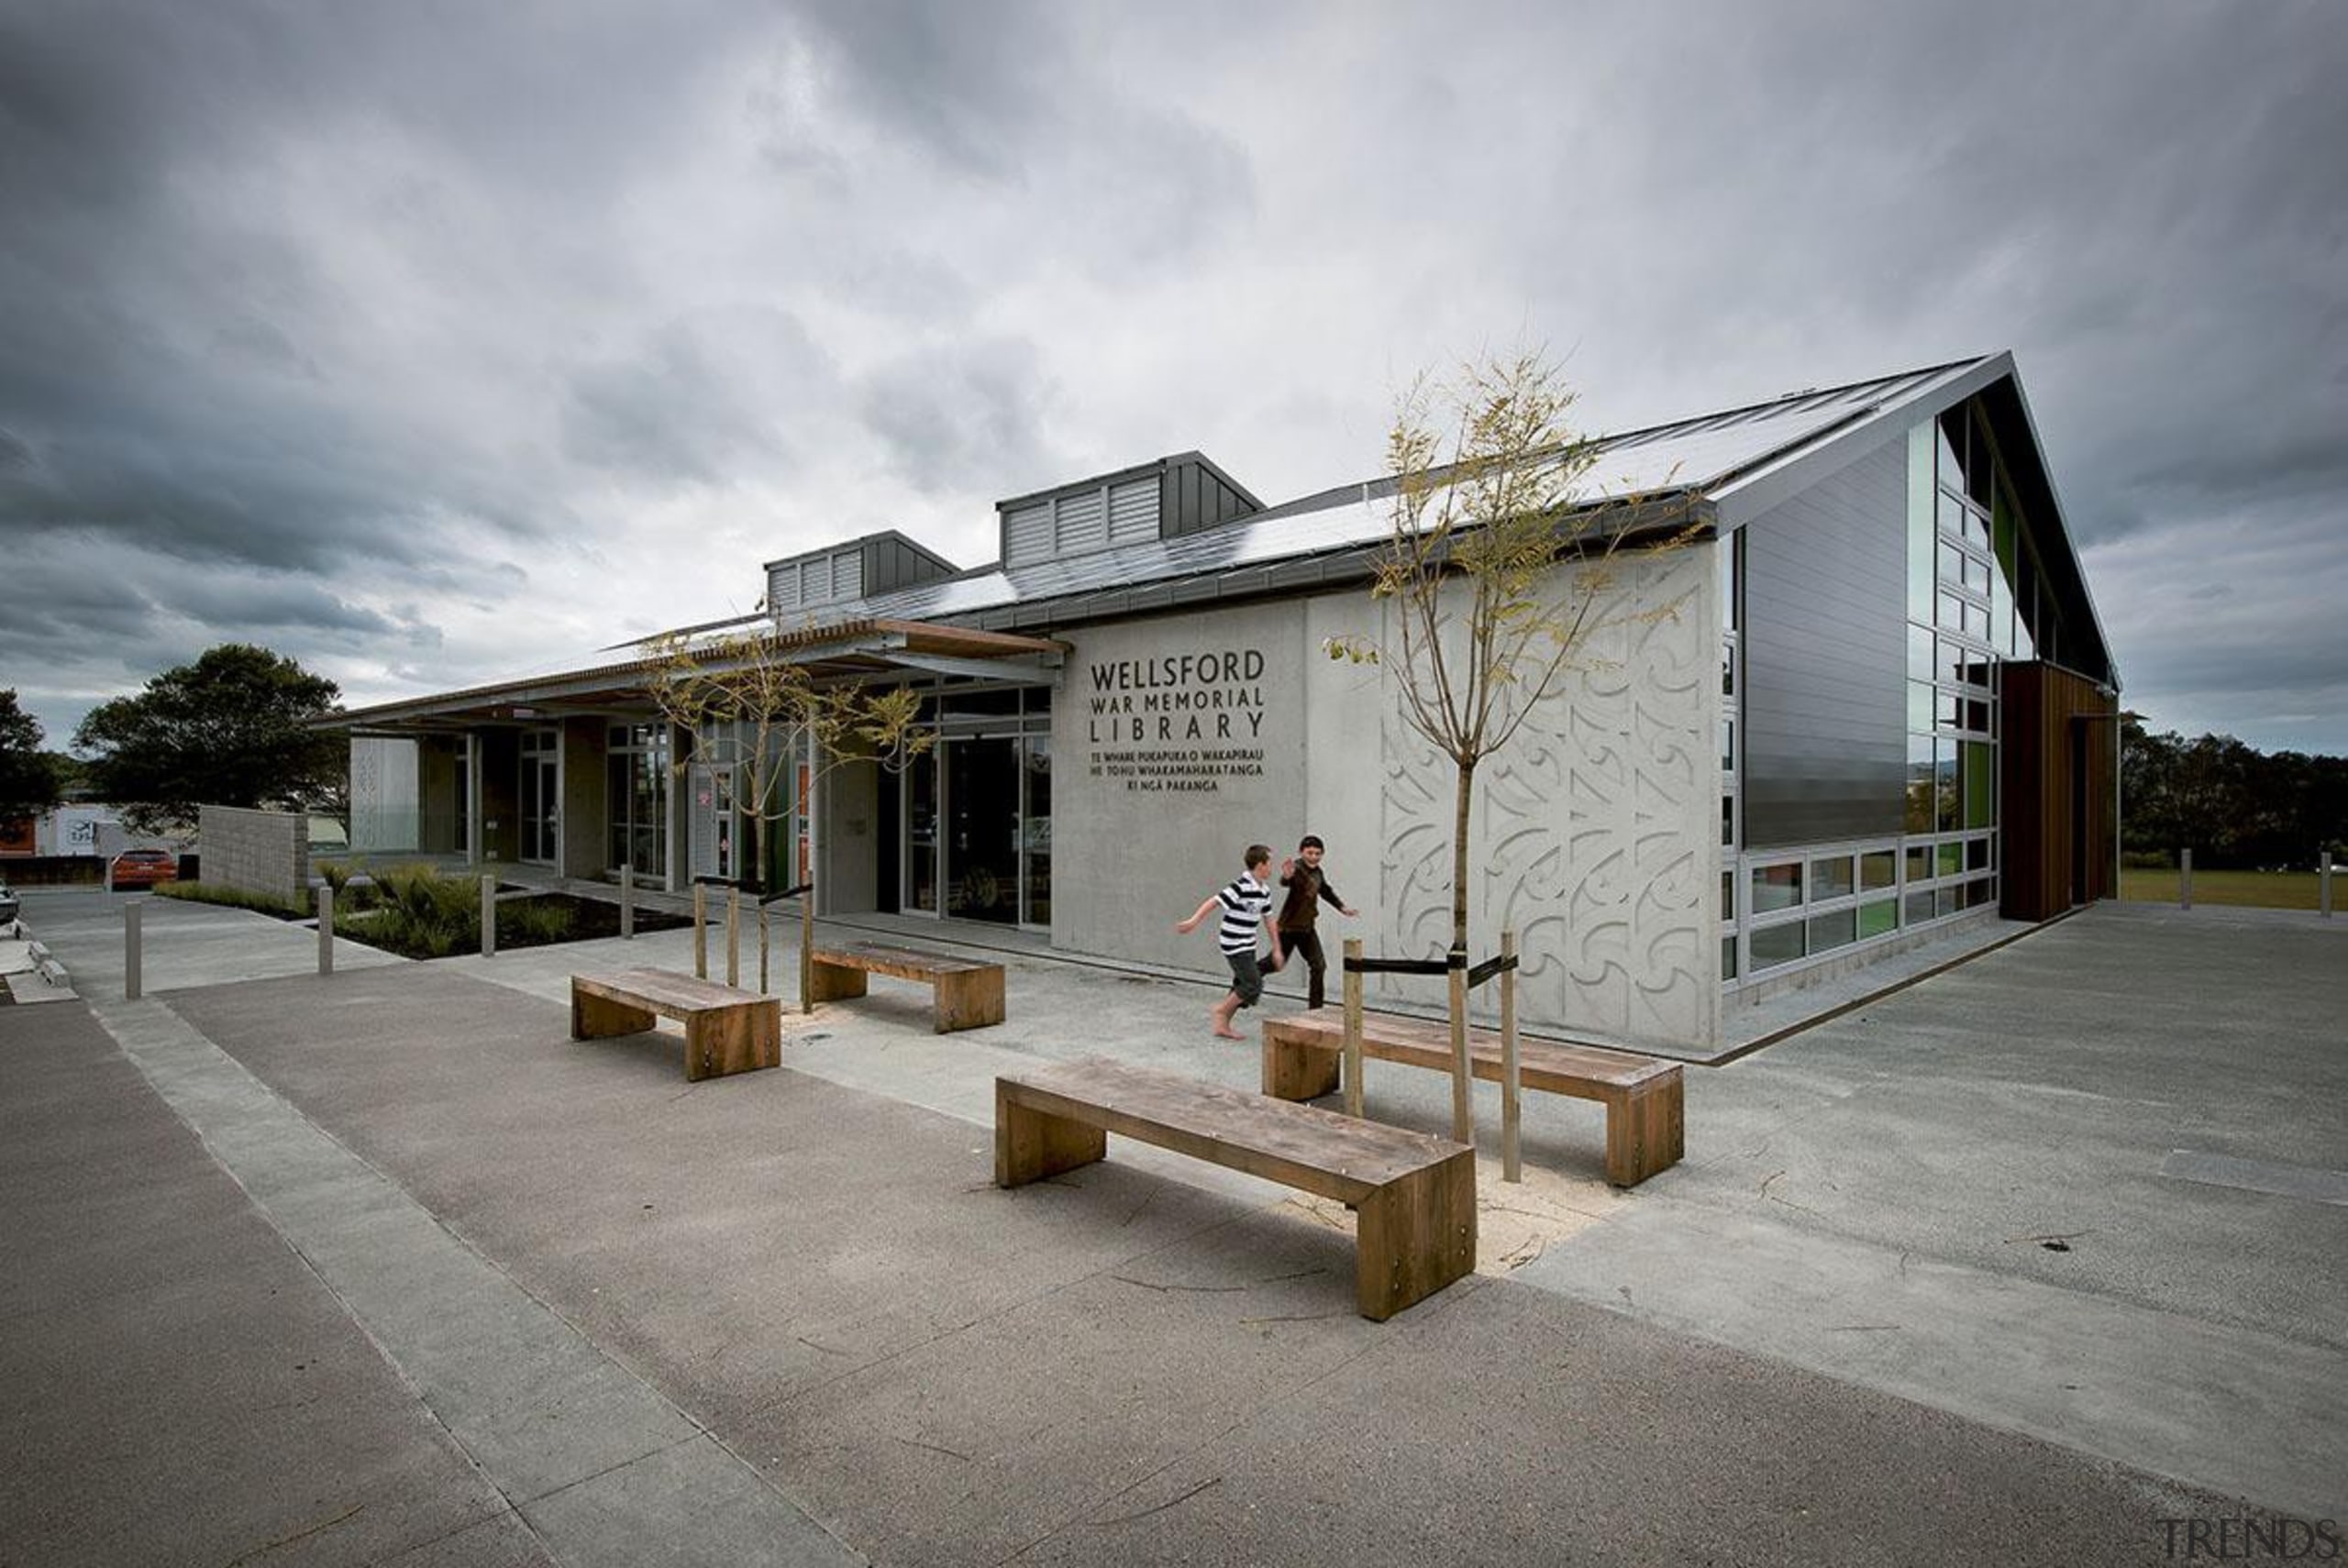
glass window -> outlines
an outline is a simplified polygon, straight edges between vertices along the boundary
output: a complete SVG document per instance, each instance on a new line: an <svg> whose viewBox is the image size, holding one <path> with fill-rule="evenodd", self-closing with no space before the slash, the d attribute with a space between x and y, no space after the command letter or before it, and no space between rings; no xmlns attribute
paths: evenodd
<svg viewBox="0 0 2348 1568"><path fill-rule="evenodd" d="M1952 842L1938 845L1935 851L1937 870L1936 874L1941 877L1952 877L1959 874L1962 869L1963 845L1958 843Z"/></svg>
<svg viewBox="0 0 2348 1568"><path fill-rule="evenodd" d="M1051 918L1052 820L1051 815L1051 743L1049 735L1033 734L1024 740L1024 801L1022 826L1024 866L1025 908L1023 916L1028 924L1049 925Z"/></svg>
<svg viewBox="0 0 2348 1568"><path fill-rule="evenodd" d="M1719 723L1721 763L1723 772L1733 772L1735 765L1734 738L1734 722L1733 718L1723 715Z"/></svg>
<svg viewBox="0 0 2348 1568"><path fill-rule="evenodd" d="M1911 681L1909 685L1908 727L1912 731L1923 731L1933 727L1935 704L1935 690L1928 681Z"/></svg>
<svg viewBox="0 0 2348 1568"><path fill-rule="evenodd" d="M976 690L956 690L946 693L944 699L945 712L949 716L989 716L1014 714L1020 712L1020 691L1015 689Z"/></svg>
<svg viewBox="0 0 2348 1568"><path fill-rule="evenodd" d="M1935 498L1933 469L1933 434L1931 421L1911 426L1908 457L1907 558L1908 614L1912 621L1930 621L1933 602Z"/></svg>
<svg viewBox="0 0 2348 1568"><path fill-rule="evenodd" d="M1933 874L1933 855L1930 846L1911 846L1906 849L1906 879L1911 883L1918 883L1929 880Z"/></svg>
<svg viewBox="0 0 2348 1568"><path fill-rule="evenodd" d="M1985 878L1967 881L1962 888L1964 908L1974 908L1992 901L1993 892L1993 880Z"/></svg>
<svg viewBox="0 0 2348 1568"><path fill-rule="evenodd" d="M1934 641L1930 628L1911 623L1909 629L1910 646L1909 673L1913 679L1931 679L1934 670Z"/></svg>
<svg viewBox="0 0 2348 1568"><path fill-rule="evenodd" d="M1935 831L1945 833L1958 829L1961 809L1956 742L1944 738L1934 742L1934 776Z"/></svg>
<svg viewBox="0 0 2348 1568"><path fill-rule="evenodd" d="M1723 697L1733 697L1735 693L1734 665L1735 645L1733 641L1724 640L1722 646L1722 693Z"/></svg>
<svg viewBox="0 0 2348 1568"><path fill-rule="evenodd" d="M1804 956L1804 923L1799 920L1778 925L1754 930L1749 933L1748 943L1753 968L1758 972Z"/></svg>
<svg viewBox="0 0 2348 1568"><path fill-rule="evenodd" d="M1954 683L1965 680L1969 666L1967 650L1950 637L1943 636L1936 640L1937 657L1935 678L1944 682Z"/></svg>
<svg viewBox="0 0 2348 1568"><path fill-rule="evenodd" d="M1733 922L1735 918L1734 897L1734 872L1723 869L1721 878L1721 918L1724 921Z"/></svg>
<svg viewBox="0 0 2348 1568"><path fill-rule="evenodd" d="M1939 547L1938 557L1940 580L1946 583L1958 583L1964 581L1967 559L1955 544L1944 537Z"/></svg>
<svg viewBox="0 0 2348 1568"><path fill-rule="evenodd" d="M1938 624L1944 629L1954 631L1963 629L1966 602L1951 592L1944 591L1938 596Z"/></svg>
<svg viewBox="0 0 2348 1568"><path fill-rule="evenodd" d="M1802 901L1802 866L1799 863L1753 868L1751 875L1751 911L1756 914L1795 907Z"/></svg>
<svg viewBox="0 0 2348 1568"><path fill-rule="evenodd" d="M1967 451L1966 494L1975 503L1987 510L1991 502L1996 466L1991 458L1990 450L1982 430L1977 425L1971 430Z"/></svg>
<svg viewBox="0 0 2348 1568"><path fill-rule="evenodd" d="M1938 436L1936 470L1940 484L1954 491L1962 492L1965 485L1962 446L1964 436L1961 411L1951 411L1941 415L1935 425Z"/></svg>
<svg viewBox="0 0 2348 1568"><path fill-rule="evenodd" d="M1904 901L1906 923L1912 926L1928 922L1935 917L1934 893L1929 889L1907 893Z"/></svg>
<svg viewBox="0 0 2348 1568"><path fill-rule="evenodd" d="M1736 937L1732 935L1722 938L1722 976L1723 979L1732 979L1737 977Z"/></svg>
<svg viewBox="0 0 2348 1568"><path fill-rule="evenodd" d="M1988 642L1990 626L1988 610L1981 604L1966 602L1962 610L1962 627L1966 635L1983 643ZM1977 676L1977 679L1986 681L1986 676Z"/></svg>
<svg viewBox="0 0 2348 1568"><path fill-rule="evenodd" d="M1897 927L1897 902L1895 899L1886 898L1861 905L1857 911L1859 939L1865 940L1888 933Z"/></svg>
<svg viewBox="0 0 2348 1568"><path fill-rule="evenodd" d="M1955 693L1949 691L1940 691L1936 698L1933 715L1935 727L1946 729L1957 727L1960 700Z"/></svg>
<svg viewBox="0 0 2348 1568"><path fill-rule="evenodd" d="M1723 794L1722 807L1722 845L1733 845L1734 842L1734 796Z"/></svg>
<svg viewBox="0 0 2348 1568"><path fill-rule="evenodd" d="M1994 751L1990 743L1983 741L1959 741L1964 795L1964 826L1969 829L1987 828L1994 823Z"/></svg>
<svg viewBox="0 0 2348 1568"><path fill-rule="evenodd" d="M1933 832L1933 739L1928 734L1911 734L1908 745L1909 757L1903 830L1912 834Z"/></svg>
<svg viewBox="0 0 2348 1568"><path fill-rule="evenodd" d="M1896 870L1895 853L1890 849L1862 853L1859 857L1860 887L1866 891L1890 888L1894 885Z"/></svg>
<svg viewBox="0 0 2348 1568"><path fill-rule="evenodd" d="M1822 901L1849 896L1854 890L1852 856L1847 856L1813 858L1809 865L1809 895L1811 902Z"/></svg>
<svg viewBox="0 0 2348 1568"><path fill-rule="evenodd" d="M1933 891L1935 917L1944 917L1955 912L1958 907L1958 889L1954 887L1940 887Z"/></svg>
<svg viewBox="0 0 2348 1568"><path fill-rule="evenodd" d="M1809 921L1808 940L1810 951L1813 955L1851 943L1856 939L1856 911L1852 909L1811 917Z"/></svg>
<svg viewBox="0 0 2348 1568"><path fill-rule="evenodd" d="M1977 838L1968 842L1966 847L1966 863L1967 870L1985 870L1990 867L1992 840L1986 838Z"/></svg>
<svg viewBox="0 0 2348 1568"><path fill-rule="evenodd" d="M1962 536L1966 529L1966 510L1961 501L1944 491L1938 500L1938 528L1944 536Z"/></svg>

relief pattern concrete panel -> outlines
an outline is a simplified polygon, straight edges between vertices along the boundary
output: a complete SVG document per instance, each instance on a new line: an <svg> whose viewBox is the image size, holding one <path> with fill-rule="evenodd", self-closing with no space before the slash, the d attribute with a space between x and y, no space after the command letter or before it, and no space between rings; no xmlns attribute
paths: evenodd
<svg viewBox="0 0 2348 1568"><path fill-rule="evenodd" d="M1479 775L1471 835L1470 956L1489 956L1504 925L1515 928L1522 955L1520 1016L1530 1025L1625 1043L1710 1043L1718 1032L1717 592L1712 551L1689 550L1621 564L1611 625L1592 640L1564 682ZM1397 718L1387 725L1383 772L1381 944L1388 954L1437 955L1449 942L1451 845L1456 786L1453 767ZM1432 981L1385 981L1382 992L1427 1000Z"/></svg>

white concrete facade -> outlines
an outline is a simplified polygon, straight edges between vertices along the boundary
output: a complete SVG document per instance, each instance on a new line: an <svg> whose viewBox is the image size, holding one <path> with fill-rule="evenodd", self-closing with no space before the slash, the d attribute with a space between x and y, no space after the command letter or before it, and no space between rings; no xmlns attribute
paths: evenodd
<svg viewBox="0 0 2348 1568"><path fill-rule="evenodd" d="M1438 957L1449 943L1455 770L1401 719L1390 670L1328 658L1327 638L1381 634L1386 621L1364 590L1066 631L1070 652L1055 709L1054 944L1071 951L1188 967L1217 966L1210 934L1178 935L1172 924L1239 869L1245 845L1262 841L1284 856L1308 831L1327 840L1329 878L1362 918L1324 914L1324 944L1355 934L1378 956ZM1519 1013L1527 1026L1629 1044L1711 1045L1719 1030L1718 588L1713 551L1692 549L1617 559L1600 624L1561 685L1478 776L1471 816L1470 954L1490 956L1504 925L1515 928L1523 960ZM1439 980L1379 977L1378 995L1439 1000Z"/></svg>

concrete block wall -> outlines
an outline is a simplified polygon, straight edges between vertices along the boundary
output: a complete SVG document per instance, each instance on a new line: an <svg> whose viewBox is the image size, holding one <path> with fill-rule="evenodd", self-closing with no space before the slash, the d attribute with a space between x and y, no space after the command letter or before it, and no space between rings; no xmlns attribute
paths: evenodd
<svg viewBox="0 0 2348 1568"><path fill-rule="evenodd" d="M200 879L206 884L229 887L277 899L298 907L306 901L309 867L308 822L305 815L282 812L206 805L201 807L198 847L201 857Z"/></svg>

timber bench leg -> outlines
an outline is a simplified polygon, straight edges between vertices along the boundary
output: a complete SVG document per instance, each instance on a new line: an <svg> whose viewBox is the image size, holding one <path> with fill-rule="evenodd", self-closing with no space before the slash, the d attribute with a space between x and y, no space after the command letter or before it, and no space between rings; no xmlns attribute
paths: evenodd
<svg viewBox="0 0 2348 1568"><path fill-rule="evenodd" d="M935 987L936 1032L943 1033L1003 1022L1005 1016L1005 972L1000 966L991 966L937 976Z"/></svg>
<svg viewBox="0 0 2348 1568"><path fill-rule="evenodd" d="M996 1186L1012 1188L1105 1158L1106 1131L1090 1124L1052 1114L1018 1102L999 1082L996 1099Z"/></svg>
<svg viewBox="0 0 2348 1568"><path fill-rule="evenodd" d="M1611 1185L1628 1188L1678 1162L1684 1155L1684 1111L1682 1074L1676 1068L1666 1077L1656 1078L1607 1100L1607 1178Z"/></svg>
<svg viewBox="0 0 2348 1568"><path fill-rule="evenodd" d="M1398 1179L1375 1191L1357 1207L1357 1308L1362 1316L1380 1322L1473 1271L1477 1253L1477 1218L1473 1152L1464 1148L1452 1157Z"/></svg>
<svg viewBox="0 0 2348 1568"><path fill-rule="evenodd" d="M580 1040L604 1038L646 1032L656 1028L656 1016L651 1010L581 991L574 987L571 998L571 1039Z"/></svg>
<svg viewBox="0 0 2348 1568"><path fill-rule="evenodd" d="M811 1001L825 1001L859 998L868 995L869 975L860 968L831 964L816 958L811 964Z"/></svg>
<svg viewBox="0 0 2348 1568"><path fill-rule="evenodd" d="M1284 1100L1308 1101L1335 1091L1339 1088L1341 1053L1303 1043L1289 1035L1276 1021L1268 1021L1262 1030L1262 1093Z"/></svg>
<svg viewBox="0 0 2348 1568"><path fill-rule="evenodd" d="M686 1075L689 1081L780 1066L780 1003L776 999L697 1011L686 1021Z"/></svg>

